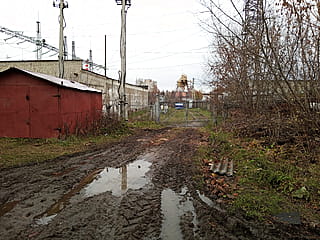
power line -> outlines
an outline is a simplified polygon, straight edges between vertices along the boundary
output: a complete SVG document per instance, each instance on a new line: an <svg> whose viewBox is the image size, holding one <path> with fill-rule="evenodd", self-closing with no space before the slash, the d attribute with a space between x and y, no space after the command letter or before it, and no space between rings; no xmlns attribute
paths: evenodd
<svg viewBox="0 0 320 240"><path fill-rule="evenodd" d="M181 67L195 65L203 64L203 62L198 62L194 63L189 63L185 64L173 65L158 67L151 67L147 68L149 67L143 68L127 68L130 70L149 70L164 69L172 68Z"/></svg>
<svg viewBox="0 0 320 240"><path fill-rule="evenodd" d="M134 62L130 62L130 64L134 64L146 62L157 60L174 56L178 55L191 54L196 54L194 53L200 54L204 54L207 52L195 52L192 50L200 50L209 48L207 47L203 47L201 48L191 49L191 50L183 52L171 52L170 54L163 56L156 57ZM157 54L157 52L149 52L147 53L153 54ZM162 52L158 52L159 55ZM115 66L117 65L113 65L111 67ZM142 55L141 53L140 55ZM131 58L133 58L132 56Z"/></svg>
<svg viewBox="0 0 320 240"><path fill-rule="evenodd" d="M155 48L154 48L149 51L154 51L159 49L163 49L163 48L168 46L172 44L174 44L180 42L180 40L174 40L176 41L171 41L164 44ZM134 58L139 57L144 54L140 52L140 53L133 55L130 56L130 58ZM185 36L185 39L188 39L189 37L194 35L202 31L198 31L197 33L193 33L187 36ZM117 64L113 64L111 67L115 66ZM119 61L117 60L118 61L113 61L116 63ZM204 49L205 47L201 48L200 49ZM144 62L147 61L149 60L144 60ZM199 49L195 49L198 50L199 50ZM162 58L164 57L159 57Z"/></svg>
<svg viewBox="0 0 320 240"><path fill-rule="evenodd" d="M22 41L31 43L37 45L38 43L36 38L24 35L22 31L14 31L7 28L3 27L0 26L0 32L10 36L10 40L12 38L16 38L22 40ZM55 55L58 54L59 54L59 49L51 45L46 43L44 39L42 41L42 47L47 49L52 52L53 52L53 55L50 55L50 57ZM99 70L104 70L105 68L103 65L92 63L93 68ZM76 57L75 60L83 60L82 58ZM18 44L16 43L5 43L8 44ZM44 55L48 53L49 52L46 52L41 55ZM5 42L9 40L8 39L4 39Z"/></svg>

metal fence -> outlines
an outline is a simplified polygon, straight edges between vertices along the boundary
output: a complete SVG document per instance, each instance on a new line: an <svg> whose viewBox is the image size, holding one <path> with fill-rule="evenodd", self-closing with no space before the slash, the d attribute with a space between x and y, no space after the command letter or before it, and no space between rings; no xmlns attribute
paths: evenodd
<svg viewBox="0 0 320 240"><path fill-rule="evenodd" d="M204 101L186 101L182 102L161 102L159 107L160 115L159 122L163 124L175 126L202 126L206 124L212 120L212 115L211 106L210 102Z"/></svg>
<svg viewBox="0 0 320 240"><path fill-rule="evenodd" d="M154 121L161 124L171 126L183 126L194 127L206 125L208 123L213 120L213 115L212 106L210 102L206 101L196 101L174 102L162 102L156 101L156 103L152 105L144 106L138 106L131 108L128 113L128 121Z"/></svg>

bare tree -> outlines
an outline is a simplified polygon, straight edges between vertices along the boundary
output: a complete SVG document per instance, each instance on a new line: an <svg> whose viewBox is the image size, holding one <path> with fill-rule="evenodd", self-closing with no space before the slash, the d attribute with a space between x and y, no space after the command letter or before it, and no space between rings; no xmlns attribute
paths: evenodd
<svg viewBox="0 0 320 240"><path fill-rule="evenodd" d="M236 107L246 114L254 115L277 116L278 120L286 117L295 120L295 134L318 134L320 123L319 113L320 109L320 39L319 35L320 5L317 0L279 0L275 1L259 0L229 0L220 5L216 0L201 0L206 9L206 17L201 25L212 35L212 49L213 55L209 63L213 78L212 83L219 91L223 90L229 105ZM274 115L270 114L270 110Z"/></svg>

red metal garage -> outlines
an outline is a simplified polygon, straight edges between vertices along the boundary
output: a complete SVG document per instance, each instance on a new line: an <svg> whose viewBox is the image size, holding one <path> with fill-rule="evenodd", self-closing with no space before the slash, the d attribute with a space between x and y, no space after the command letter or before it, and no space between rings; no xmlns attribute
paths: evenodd
<svg viewBox="0 0 320 240"><path fill-rule="evenodd" d="M16 68L11 68L0 73L0 137L46 138L59 137L64 134L69 133L71 134L80 131L88 129L92 123L100 118L102 107L102 95L101 91L94 89L80 83L58 78L44 74L36 73Z"/></svg>

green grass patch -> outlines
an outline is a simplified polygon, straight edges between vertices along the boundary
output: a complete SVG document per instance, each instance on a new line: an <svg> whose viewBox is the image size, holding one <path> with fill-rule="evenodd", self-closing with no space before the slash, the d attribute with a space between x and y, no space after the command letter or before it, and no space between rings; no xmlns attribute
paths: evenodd
<svg viewBox="0 0 320 240"><path fill-rule="evenodd" d="M207 120L211 118L211 112L203 109L197 108L185 109L181 109L169 108L167 113L161 113L160 117L160 121L162 122L171 123L182 123L188 121L186 120L190 121Z"/></svg>
<svg viewBox="0 0 320 240"><path fill-rule="evenodd" d="M0 138L0 169L10 167L42 162L51 159L65 155L81 152L101 146L109 142L111 142L128 135L132 133L132 129L139 128L146 128L157 129L162 127L161 125L157 124L153 121L136 121L130 122L115 122L111 124L107 124L99 129L98 135L73 136L69 136L64 139L38 139L16 138ZM138 117L140 113L136 113Z"/></svg>
<svg viewBox="0 0 320 240"><path fill-rule="evenodd" d="M186 114L185 109L180 109L178 110L173 108L169 108L167 112L168 113L161 113L160 117L160 121L162 122L173 123L178 123L185 122L186 120Z"/></svg>
<svg viewBox="0 0 320 240"><path fill-rule="evenodd" d="M79 136L72 135L68 136L63 139L57 139L53 138L49 139L39 139L17 138L0 138L0 168L10 167L42 162L51 159L65 155L84 151L98 147L109 142L114 141L124 136L131 134L130 126L125 122L120 122L116 121L110 122L100 127L96 134Z"/></svg>
<svg viewBox="0 0 320 240"><path fill-rule="evenodd" d="M274 191L265 190L261 189L254 189L250 188L246 189L239 193L239 197L235 199L231 205L230 211L234 212L238 212L240 208L242 212L244 212L247 217L252 218L256 218L262 220L267 216L271 214L276 214L284 210L285 204L285 198L278 193Z"/></svg>
<svg viewBox="0 0 320 240"><path fill-rule="evenodd" d="M274 144L265 146L262 140L239 138L233 137L232 133L219 130L213 131L211 128L210 133L208 151L201 150L203 159L220 159L224 158L233 159L237 186L233 191L238 195L234 200L230 201L230 210L237 212L242 211L247 216L261 219L280 212L296 211L300 212L303 216L311 221L320 222L319 210L320 194L320 165L309 162L301 162L304 156L302 152L294 146L278 146Z"/></svg>
<svg viewBox="0 0 320 240"><path fill-rule="evenodd" d="M134 128L140 128L144 129L142 128L154 129L158 129L163 127L162 125L157 123L154 121L130 121L132 122L128 122L128 126Z"/></svg>
<svg viewBox="0 0 320 240"><path fill-rule="evenodd" d="M193 171L194 169L193 176L194 187L202 192L206 191L205 175L202 170L203 159L207 159L210 158L210 153L209 149L205 146L199 146L199 147L195 156L194 157L193 165L194 163Z"/></svg>
<svg viewBox="0 0 320 240"><path fill-rule="evenodd" d="M128 119L129 117L129 121L147 121L151 120L151 109L147 108L143 109L142 109L134 111L130 111L129 114Z"/></svg>

